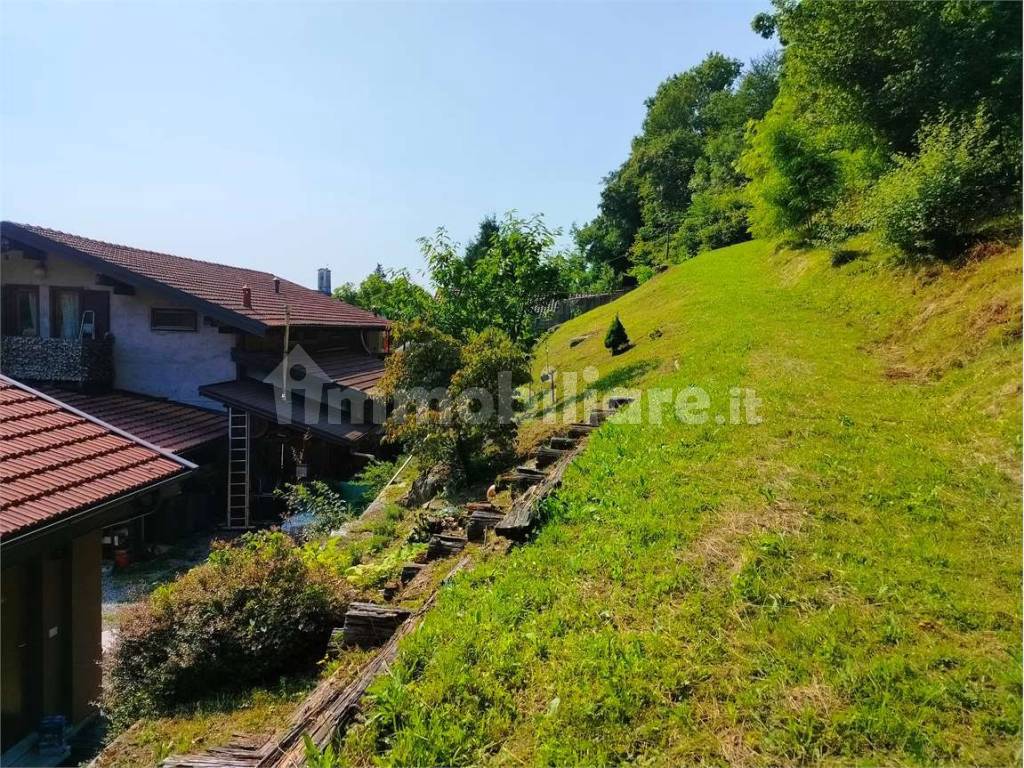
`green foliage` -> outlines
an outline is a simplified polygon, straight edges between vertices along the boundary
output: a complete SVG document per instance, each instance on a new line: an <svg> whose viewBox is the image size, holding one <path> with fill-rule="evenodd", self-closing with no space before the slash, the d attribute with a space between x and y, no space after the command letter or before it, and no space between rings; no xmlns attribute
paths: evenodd
<svg viewBox="0 0 1024 768"><path fill-rule="evenodd" d="M354 515L354 511L341 495L330 487L326 482L315 480L307 483L285 484L283 488L275 489L274 495L285 502L287 510L286 517L302 514L312 514L312 523L305 528L305 534L310 537L326 535L337 529Z"/></svg>
<svg viewBox="0 0 1024 768"><path fill-rule="evenodd" d="M946 256L976 236L985 220L1011 213L1018 217L1021 64L1020 3L940 2L843 2L839 0L793 3L777 0L775 13L755 18L754 28L769 35L777 30L783 45L784 72L778 97L768 114L749 134L750 145L739 167L750 177L752 233L781 240L839 244L853 234L880 225L887 239L914 259L943 250ZM989 169L956 167L954 143L983 150ZM967 139L964 126L983 113L986 129ZM970 178L955 180L957 171L966 170ZM884 174L883 190L872 189ZM992 194L979 191L988 182ZM953 190L963 183L962 198Z"/></svg>
<svg viewBox="0 0 1024 768"><path fill-rule="evenodd" d="M626 331L617 314L608 329L604 341L604 346L611 351L613 355L618 353L628 346L630 341Z"/></svg>
<svg viewBox="0 0 1024 768"><path fill-rule="evenodd" d="M481 258L485 256L492 246L494 238L499 235L500 229L496 216L492 213L481 220L476 238L466 246L464 258L467 267L472 268Z"/></svg>
<svg viewBox="0 0 1024 768"><path fill-rule="evenodd" d="M361 486L362 490L359 507L360 512L366 508L386 486L398 470L398 461L389 461L378 459L372 459L353 479L353 484Z"/></svg>
<svg viewBox="0 0 1024 768"><path fill-rule="evenodd" d="M323 651L330 630L340 619L347 603L348 590L327 572L310 566L290 538L279 531L247 534L232 543L220 543L205 562L151 593L150 599L127 612L121 622L115 646L106 659L108 682L104 690L103 707L115 730L122 729L141 716L160 713L218 690L231 690L272 680L279 675L311 665Z"/></svg>
<svg viewBox="0 0 1024 768"><path fill-rule="evenodd" d="M751 129L750 150L742 159L740 167L752 179L749 189L755 204L750 216L752 233L759 238L779 238L787 236L796 241L811 241L821 232L822 214L834 206L841 192L839 162L821 136L806 126L788 108L786 102L779 102L766 118Z"/></svg>
<svg viewBox="0 0 1024 768"><path fill-rule="evenodd" d="M405 563L418 561L426 551L426 545L422 543L410 543L389 552L372 562L357 564L347 569L345 576L349 583L358 588L365 589L382 586L387 582L398 577Z"/></svg>
<svg viewBox="0 0 1024 768"><path fill-rule="evenodd" d="M494 327L474 334L462 345L439 331L419 326L416 335L388 360L381 390L396 398L396 407L384 426L388 441L402 443L408 451L417 457L426 473L438 465L448 465L460 475L480 460L507 454L513 447L517 428L511 417L513 388L529 381L529 357L502 331ZM448 377L448 382L441 382L437 360L447 361L441 368ZM451 362L454 357L459 362L454 370ZM434 348L433 355L421 345Z"/></svg>
<svg viewBox="0 0 1024 768"><path fill-rule="evenodd" d="M393 321L409 322L427 316L431 309L432 299L425 289L413 281L407 270L385 270L378 264L377 268L364 279L357 289L350 282L334 290L335 298L382 315Z"/></svg>
<svg viewBox="0 0 1024 768"><path fill-rule="evenodd" d="M656 266L675 262L681 250L686 255L747 239L746 203L740 192L747 179L736 165L744 145L746 122L763 116L776 96L778 80L778 58L771 54L755 60L744 71L740 62L712 52L700 65L667 79L649 100L642 133L634 140L628 161L605 179L598 218L573 232L579 249L591 262L611 265L618 272L630 273L639 283L649 278Z"/></svg>
<svg viewBox="0 0 1024 768"><path fill-rule="evenodd" d="M749 239L749 224L748 219L749 201L741 190L733 189L722 192L699 192L694 195L676 237L679 249L690 255L722 247Z"/></svg>
<svg viewBox="0 0 1024 768"><path fill-rule="evenodd" d="M421 318L406 324L397 324L393 330L395 349L387 358L385 364L385 373L380 385L381 392L386 396L393 396L400 391L420 387L430 390L447 387L460 362L460 344L457 339L430 325Z"/></svg>
<svg viewBox="0 0 1024 768"><path fill-rule="evenodd" d="M949 259L961 256L995 212L1020 208L1019 174L1020 144L1018 135L997 136L985 112L979 112L972 121L944 120L923 129L918 141L920 149L916 156L897 158L895 167L880 179L868 203L870 222L889 243L912 257Z"/></svg>
<svg viewBox="0 0 1024 768"><path fill-rule="evenodd" d="M490 327L499 328L518 344L528 345L534 337L534 309L549 299L563 294L565 290L557 264L553 262L556 231L548 228L540 216L524 219L509 213L500 223L496 232L490 235L489 246L470 263L460 255L456 246L442 229L432 238L421 238L420 243L433 282L437 288L437 299L432 317L435 325L443 331L464 340L472 334Z"/></svg>

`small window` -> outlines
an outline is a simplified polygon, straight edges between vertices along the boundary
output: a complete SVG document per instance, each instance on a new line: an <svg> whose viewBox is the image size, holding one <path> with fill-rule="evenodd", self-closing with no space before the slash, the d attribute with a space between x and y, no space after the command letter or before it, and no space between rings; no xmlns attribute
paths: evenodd
<svg viewBox="0 0 1024 768"><path fill-rule="evenodd" d="M196 332L198 326L196 310L187 309L153 308L151 312L151 330Z"/></svg>

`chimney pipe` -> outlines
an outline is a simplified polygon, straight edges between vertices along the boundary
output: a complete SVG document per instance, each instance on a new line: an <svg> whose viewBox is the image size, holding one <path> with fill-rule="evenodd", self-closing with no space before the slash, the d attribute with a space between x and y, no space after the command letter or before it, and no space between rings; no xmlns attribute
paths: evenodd
<svg viewBox="0 0 1024 768"><path fill-rule="evenodd" d="M327 295L331 295L331 272L329 268L318 268L317 281L318 291Z"/></svg>
<svg viewBox="0 0 1024 768"><path fill-rule="evenodd" d="M243 306L246 308L252 308L252 302L251 291L250 286L246 285L242 287L242 296Z"/></svg>
<svg viewBox="0 0 1024 768"><path fill-rule="evenodd" d="M275 295L280 293L280 279L276 275L273 279L273 283Z"/></svg>

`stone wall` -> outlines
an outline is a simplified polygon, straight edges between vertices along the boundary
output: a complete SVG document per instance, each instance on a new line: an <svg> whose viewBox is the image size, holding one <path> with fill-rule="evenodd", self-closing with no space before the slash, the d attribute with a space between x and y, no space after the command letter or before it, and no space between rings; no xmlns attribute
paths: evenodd
<svg viewBox="0 0 1024 768"><path fill-rule="evenodd" d="M83 385L111 386L114 380L113 357L113 338L99 340L9 336L3 336L0 348L0 369L5 374L19 381L44 381Z"/></svg>
<svg viewBox="0 0 1024 768"><path fill-rule="evenodd" d="M553 300L541 307L537 308L535 327L540 331L546 330L597 307L615 300L626 294L629 288L616 291L604 293L574 295L559 299Z"/></svg>

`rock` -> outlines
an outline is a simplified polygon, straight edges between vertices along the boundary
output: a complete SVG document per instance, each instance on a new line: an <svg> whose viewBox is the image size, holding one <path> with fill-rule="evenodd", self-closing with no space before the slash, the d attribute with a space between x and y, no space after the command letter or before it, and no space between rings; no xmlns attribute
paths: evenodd
<svg viewBox="0 0 1024 768"><path fill-rule="evenodd" d="M402 501L403 505L407 507L419 506L431 501L436 496L447 489L456 488L464 482L464 470L460 467L443 463L434 466L428 471L419 475L412 483L410 489Z"/></svg>

